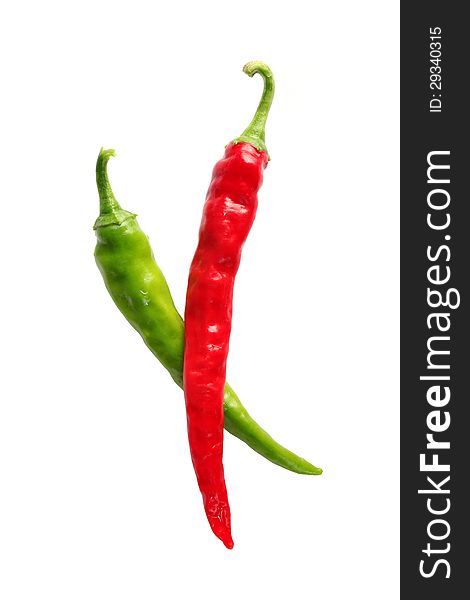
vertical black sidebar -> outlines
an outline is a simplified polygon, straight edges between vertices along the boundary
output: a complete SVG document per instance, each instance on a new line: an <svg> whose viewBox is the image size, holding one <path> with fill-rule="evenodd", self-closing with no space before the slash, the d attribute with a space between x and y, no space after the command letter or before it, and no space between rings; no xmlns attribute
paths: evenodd
<svg viewBox="0 0 470 600"><path fill-rule="evenodd" d="M470 174L470 130L467 109L470 104L468 89L470 30L463 13L464 3L429 1L423 2L401 2L401 459L401 595L402 599L451 600L468 596L470 575L469 557L470 487L470 394L466 379L470 374L470 194L468 182Z"/></svg>

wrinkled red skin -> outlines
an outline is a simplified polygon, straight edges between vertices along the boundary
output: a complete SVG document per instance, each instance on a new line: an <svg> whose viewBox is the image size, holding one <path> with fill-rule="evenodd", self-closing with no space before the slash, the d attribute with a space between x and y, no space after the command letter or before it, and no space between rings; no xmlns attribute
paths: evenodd
<svg viewBox="0 0 470 600"><path fill-rule="evenodd" d="M259 151L248 142L227 145L224 157L216 164L206 198L199 235L199 242L190 268L185 311L184 388L186 402L189 442L192 460L210 527L229 549L234 546L231 535L230 512L222 465L223 448L223 402L227 358L231 328L233 287L241 256L241 251L255 217L257 206L257 193L262 183L264 170L268 161L267 153Z"/></svg>

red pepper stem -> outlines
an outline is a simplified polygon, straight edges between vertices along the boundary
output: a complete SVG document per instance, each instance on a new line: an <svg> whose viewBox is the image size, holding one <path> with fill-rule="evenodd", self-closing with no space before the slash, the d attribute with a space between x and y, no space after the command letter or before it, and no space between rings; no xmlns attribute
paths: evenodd
<svg viewBox="0 0 470 600"><path fill-rule="evenodd" d="M115 155L115 150L105 150L101 148L96 165L96 179L100 202L100 214L94 225L94 229L110 225L120 225L129 218L136 215L122 209L115 197L108 178L107 165L110 157Z"/></svg>
<svg viewBox="0 0 470 600"><path fill-rule="evenodd" d="M265 141L265 127L267 118L272 102L274 94L275 86L273 75L271 69L265 64L259 61L253 61L246 64L242 70L251 77L256 73L260 74L264 81L264 87L261 99L256 112L251 122L240 137L236 138L232 143L247 142L251 144L259 150L267 152Z"/></svg>

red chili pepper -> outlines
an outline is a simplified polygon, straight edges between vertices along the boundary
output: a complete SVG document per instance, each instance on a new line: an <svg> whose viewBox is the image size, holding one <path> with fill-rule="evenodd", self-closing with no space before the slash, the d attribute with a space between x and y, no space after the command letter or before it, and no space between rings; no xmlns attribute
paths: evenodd
<svg viewBox="0 0 470 600"><path fill-rule="evenodd" d="M231 327L233 286L240 261L242 248L254 220L257 206L257 193L262 183L264 169L269 161L264 139L265 124L274 93L274 82L270 68L259 62L250 62L243 69L250 77L258 72L264 79L263 95L254 118L242 135L227 146L224 157L216 164L206 199L199 234L199 243L190 268L185 311L184 387L186 403L190 451L209 524L216 536L220 538L227 548L232 548L230 513L222 463L223 447L223 393L226 375L226 365Z"/></svg>

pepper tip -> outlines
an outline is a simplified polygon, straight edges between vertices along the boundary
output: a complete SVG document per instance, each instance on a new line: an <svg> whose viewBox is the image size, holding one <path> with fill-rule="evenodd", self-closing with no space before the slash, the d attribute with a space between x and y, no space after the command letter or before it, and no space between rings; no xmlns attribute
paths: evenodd
<svg viewBox="0 0 470 600"><path fill-rule="evenodd" d="M226 539L222 539L222 541L227 549L231 550L234 546L234 543L231 537L230 537Z"/></svg>

